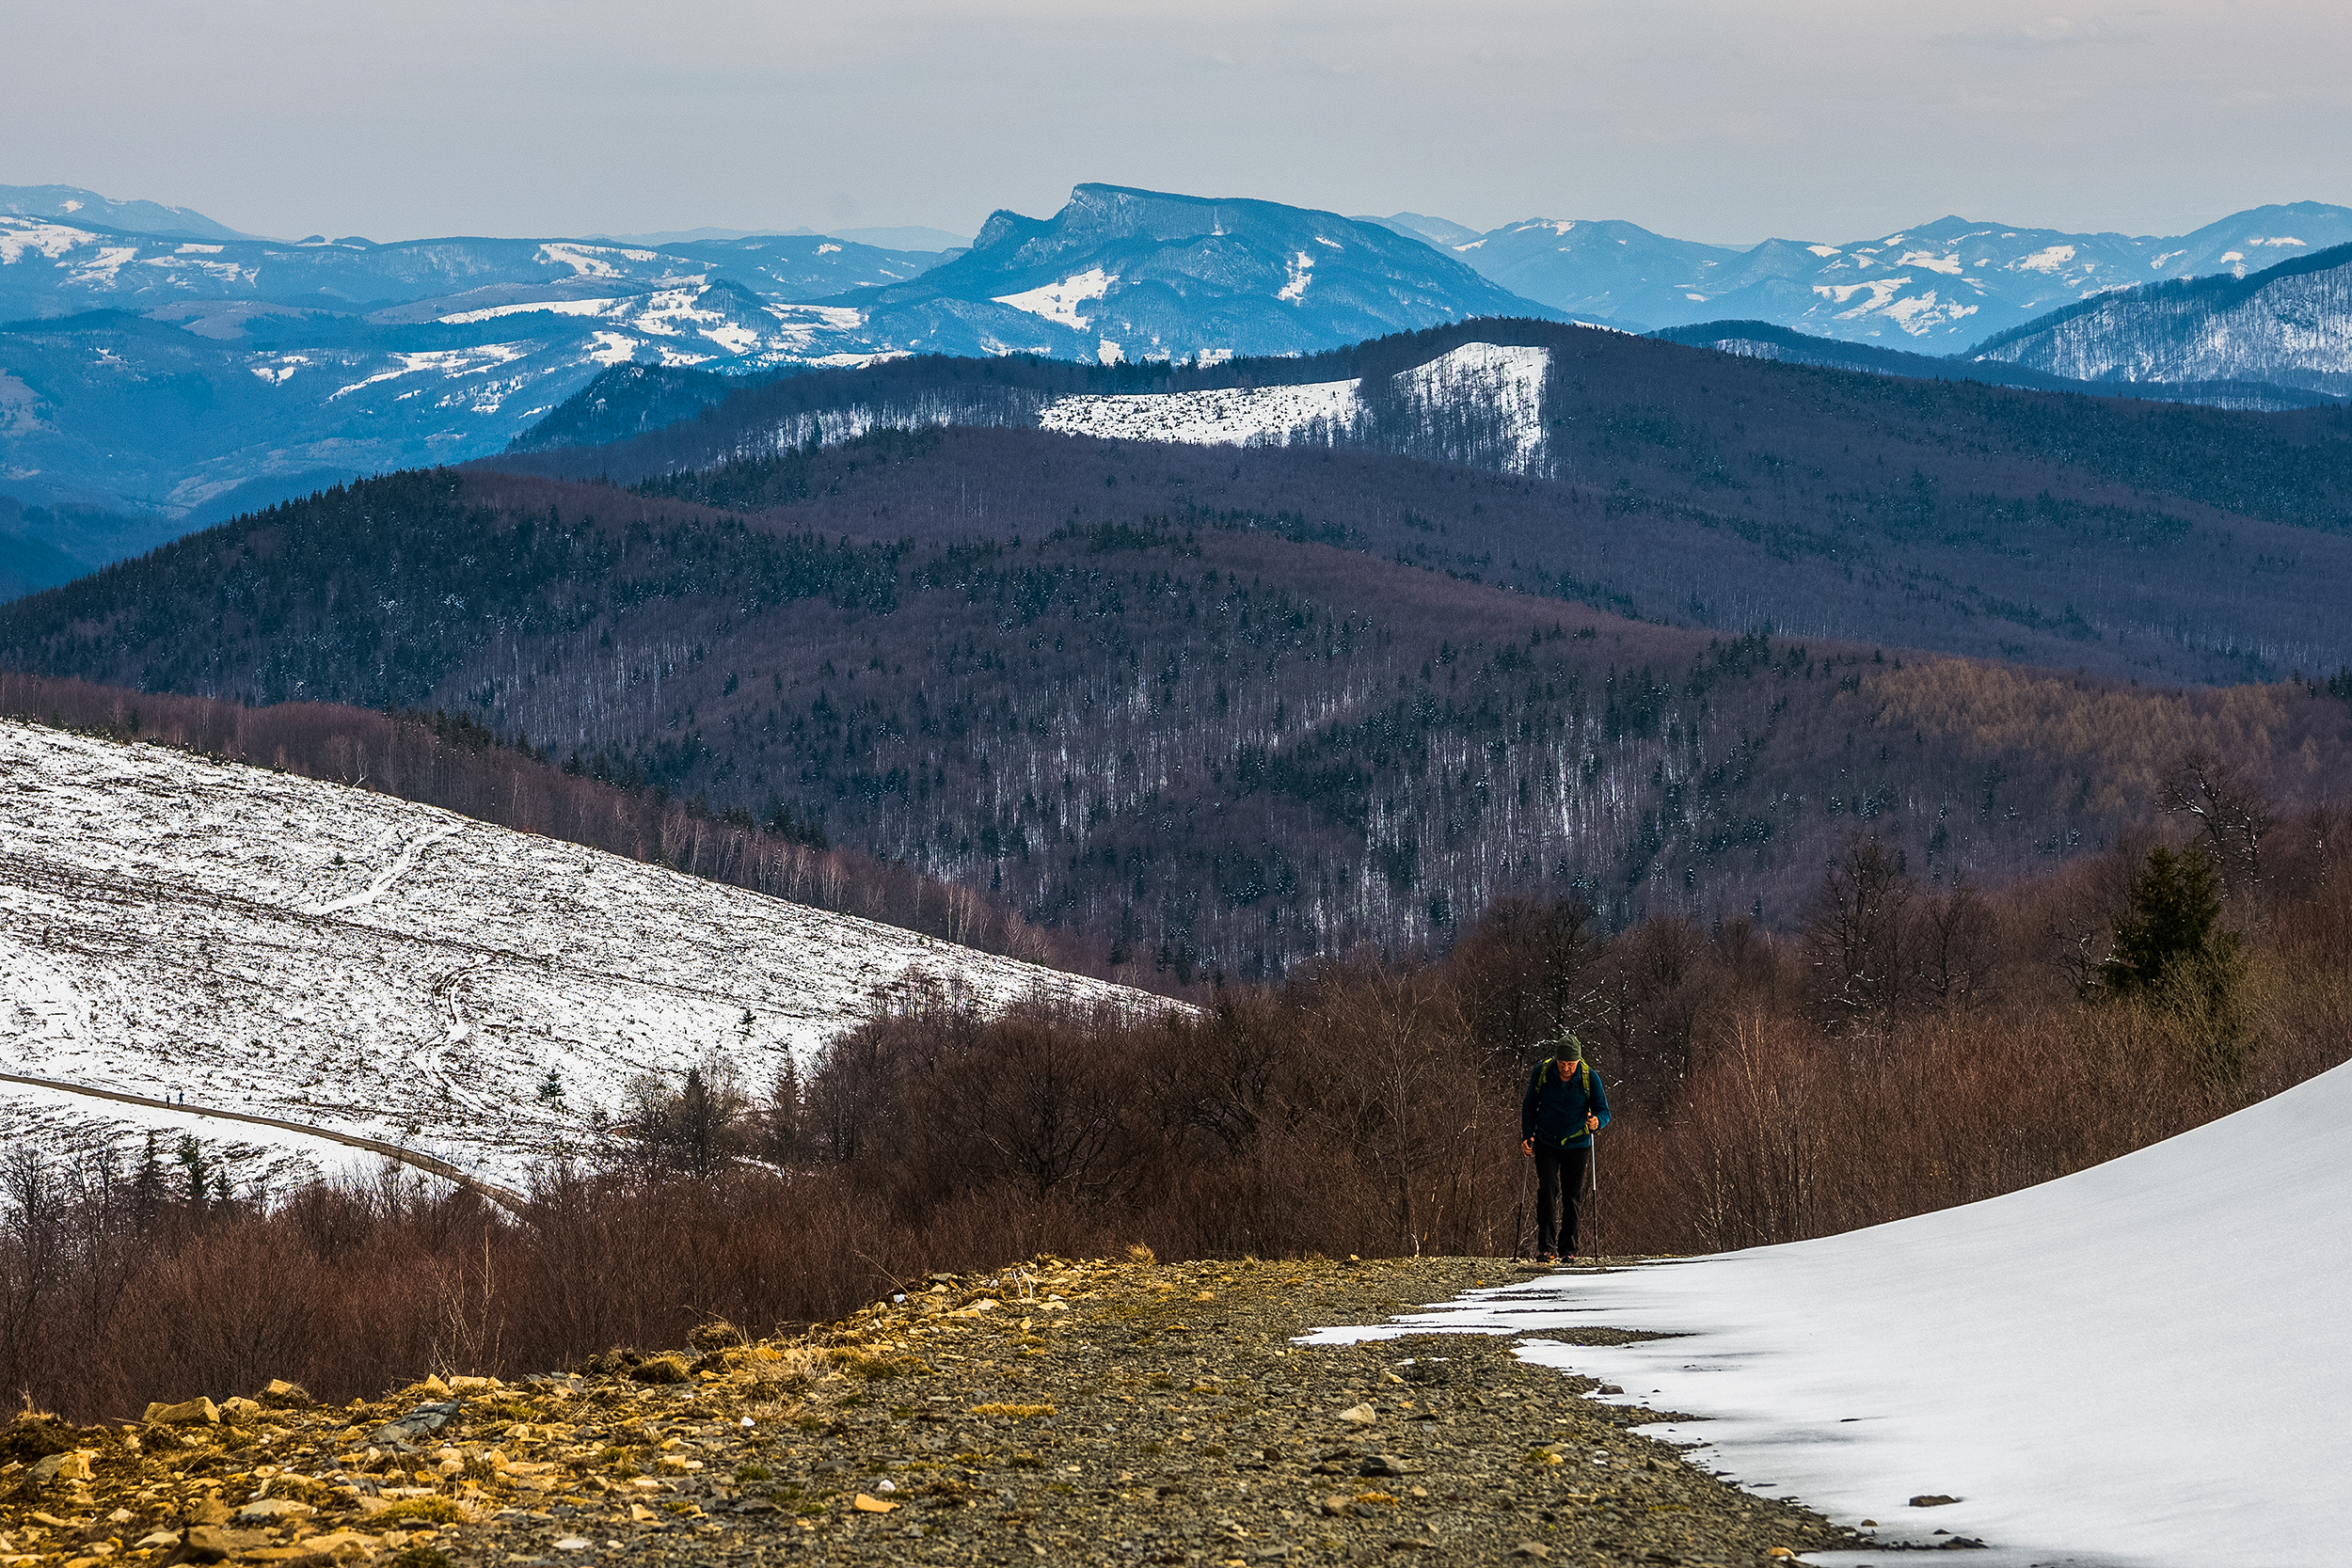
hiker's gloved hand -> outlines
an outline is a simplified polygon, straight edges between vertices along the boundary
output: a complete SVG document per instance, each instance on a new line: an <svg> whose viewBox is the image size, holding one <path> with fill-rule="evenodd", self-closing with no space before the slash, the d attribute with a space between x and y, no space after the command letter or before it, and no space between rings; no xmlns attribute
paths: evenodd
<svg viewBox="0 0 2352 1568"><path fill-rule="evenodd" d="M1522 1152L1532 1157L1534 1146L1534 1139L1530 1137L1522 1140Z"/></svg>
<svg viewBox="0 0 2352 1568"><path fill-rule="evenodd" d="M1587 1132L1597 1131L1599 1124L1596 1114L1588 1113L1587 1119Z"/></svg>

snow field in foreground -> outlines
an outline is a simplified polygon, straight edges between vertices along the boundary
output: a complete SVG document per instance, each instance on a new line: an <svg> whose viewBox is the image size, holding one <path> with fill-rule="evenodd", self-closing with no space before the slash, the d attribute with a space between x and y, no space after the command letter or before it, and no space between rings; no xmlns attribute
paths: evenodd
<svg viewBox="0 0 2352 1568"><path fill-rule="evenodd" d="M194 1117L200 1106L283 1118L418 1149L493 1180L520 1185L532 1162L595 1145L594 1113L619 1114L640 1074L677 1081L689 1067L731 1073L760 1096L788 1058L800 1065L883 996L924 978L962 987L991 1008L1033 992L1159 1007L1159 999L353 788L0 720L0 1070L189 1103L187 1128L278 1188L309 1170L371 1168L376 1157L288 1132ZM0 1084L0 1145L56 1141L78 1128L139 1132L173 1115L92 1100L77 1122L71 1095ZM551 1069L561 1101L539 1098Z"/></svg>
<svg viewBox="0 0 2352 1568"><path fill-rule="evenodd" d="M1987 1543L1975 1565L2186 1565L2292 1568L2352 1560L2341 1505L2352 1469L2352 1230L2344 1218L2352 1202L2352 1067L2340 1068L2249 1109L2108 1164L1992 1200L1819 1241L1595 1275L1540 1275L1375 1329L1327 1329L1317 1343L1438 1330L1511 1334L1597 1325L1689 1336L1613 1348L1528 1341L1521 1355L1625 1386L1625 1402L1715 1418L1653 1433L1703 1444L1692 1456L1760 1494L1798 1497L1845 1524L1876 1519L1882 1538L1935 1544L1937 1528ZM1907 1499L1940 1493L1960 1501L1920 1510ZM1817 1559L1856 1563L1891 1559L1863 1551Z"/></svg>

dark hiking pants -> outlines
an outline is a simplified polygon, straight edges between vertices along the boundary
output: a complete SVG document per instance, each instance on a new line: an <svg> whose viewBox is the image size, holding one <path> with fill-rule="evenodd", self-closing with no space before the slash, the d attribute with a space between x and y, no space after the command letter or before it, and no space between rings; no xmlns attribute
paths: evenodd
<svg viewBox="0 0 2352 1568"><path fill-rule="evenodd" d="M1581 1196L1591 1147L1549 1148L1539 1142L1534 1151L1538 1188L1536 1252L1539 1257L1551 1254L1574 1255L1578 1248Z"/></svg>

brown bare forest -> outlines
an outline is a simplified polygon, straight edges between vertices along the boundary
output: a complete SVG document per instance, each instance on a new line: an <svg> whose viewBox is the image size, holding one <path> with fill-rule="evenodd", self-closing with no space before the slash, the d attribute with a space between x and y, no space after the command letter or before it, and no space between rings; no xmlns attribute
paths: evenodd
<svg viewBox="0 0 2352 1568"><path fill-rule="evenodd" d="M955 455L971 442L1044 441L1031 432L961 431L947 442L878 442L823 456L850 499L825 513L894 541L787 530L797 512L747 518L665 498L505 476L397 475L250 518L0 613L0 658L49 673L262 704L317 699L457 714L561 767L760 822L788 819L882 860L996 897L1124 980L1175 990L1216 977L1257 981L1361 946L1440 942L1502 894L1580 897L1613 929L1657 912L1790 928L1819 871L1856 825L1880 834L1930 884L2009 879L2106 846L2153 808L2151 759L2200 743L2249 758L2282 806L2309 807L2352 758L2352 705L2319 682L2169 692L2087 675L1935 659L1910 650L1656 626L1320 542L1306 513L1184 526L1163 515L971 539L1008 521L979 506L934 508L938 487L1020 472ZM1054 483L1162 495L1208 458L1159 452L1066 468ZM1434 515L1460 520L1481 503L1445 489L1502 482L1423 467Z"/></svg>

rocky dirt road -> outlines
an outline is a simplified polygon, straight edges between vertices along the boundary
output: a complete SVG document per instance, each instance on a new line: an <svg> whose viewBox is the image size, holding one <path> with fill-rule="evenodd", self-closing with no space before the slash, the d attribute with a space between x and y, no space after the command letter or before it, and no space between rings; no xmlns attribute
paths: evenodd
<svg viewBox="0 0 2352 1568"><path fill-rule="evenodd" d="M1628 1427L1656 1417L1582 1399L1592 1383L1518 1362L1506 1339L1425 1336L1341 1347L1298 1347L1290 1338L1323 1325L1378 1323L1412 1307L1520 1276L1493 1259L1144 1264L1040 1260L1017 1272L926 1279L835 1325L754 1345L713 1324L699 1349L667 1354L611 1353L572 1372L503 1385L478 1378L433 1379L364 1405L314 1408L294 1389L149 1412L147 1420L82 1430L28 1418L0 1434L0 1568L199 1562L446 1564L1321 1563L1379 1560L1438 1563L1765 1564L1811 1548L1868 1544L1805 1511L1728 1488Z"/></svg>

